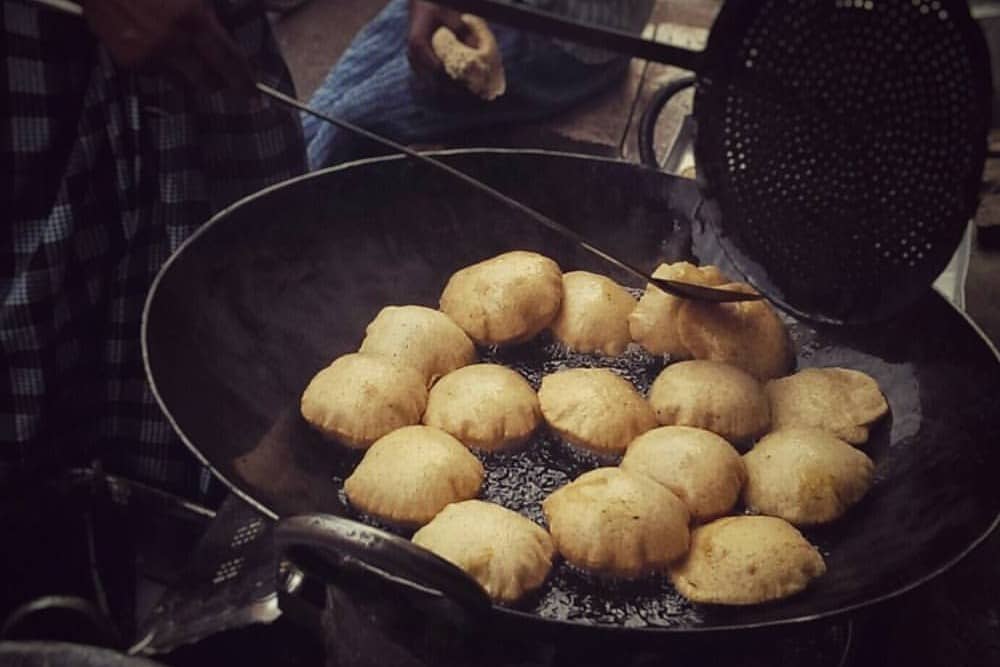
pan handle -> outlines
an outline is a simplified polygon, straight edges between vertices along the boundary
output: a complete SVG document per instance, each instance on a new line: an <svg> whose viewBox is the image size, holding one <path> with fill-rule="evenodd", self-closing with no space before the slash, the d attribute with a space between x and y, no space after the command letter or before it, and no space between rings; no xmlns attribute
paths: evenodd
<svg viewBox="0 0 1000 667"><path fill-rule="evenodd" d="M436 3L477 15L485 19L520 29L580 43L589 46L613 51L646 60L658 62L697 72L701 66L703 53L643 38L628 32L570 20L556 13L541 10L508 0L431 0Z"/></svg>
<svg viewBox="0 0 1000 667"><path fill-rule="evenodd" d="M648 104L641 117L638 136L638 145L641 162L647 166L657 169L661 168L656 153L655 131L658 118L666 105L675 95L696 84L696 77L689 76L676 79L668 83L654 93L653 97Z"/></svg>
<svg viewBox="0 0 1000 667"><path fill-rule="evenodd" d="M492 602L481 586L458 567L410 541L352 520L325 514L306 514L279 520L274 531L275 544L281 560L290 561L297 566L303 565L325 578L344 571L363 572L390 583L433 598L445 599L455 605L464 613L472 617L484 615L492 608Z"/></svg>

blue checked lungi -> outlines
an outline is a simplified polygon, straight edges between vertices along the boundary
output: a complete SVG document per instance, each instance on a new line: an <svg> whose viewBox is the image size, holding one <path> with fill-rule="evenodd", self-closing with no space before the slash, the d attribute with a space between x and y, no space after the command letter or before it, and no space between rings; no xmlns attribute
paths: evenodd
<svg viewBox="0 0 1000 667"><path fill-rule="evenodd" d="M492 102L481 101L469 95L443 95L425 88L410 68L406 54L408 17L407 0L391 0L381 13L360 32L310 100L313 107L403 143L462 142L463 135L472 131L541 120L569 109L620 82L627 71L628 59L559 43L547 38L498 25L491 25L501 51L507 78L507 92ZM311 168L319 168L380 152L378 147L306 114L303 123ZM575 0L555 8L559 11L571 11L579 19L631 30L641 30L652 8L652 0Z"/></svg>
<svg viewBox="0 0 1000 667"><path fill-rule="evenodd" d="M4 186L0 194L0 359L0 478L49 465L63 465L99 457L113 470L183 493L195 494L204 473L174 435L154 401L145 378L139 341L142 306L153 278L172 251L214 212L244 195L305 170L304 146L297 116L271 104L236 99L227 94L187 94L164 79L119 71L78 17L65 16L20 0L4 0L0 6L0 161ZM291 93L290 79L259 3L253 0L221 0L215 4L220 19L252 60L262 80Z"/></svg>

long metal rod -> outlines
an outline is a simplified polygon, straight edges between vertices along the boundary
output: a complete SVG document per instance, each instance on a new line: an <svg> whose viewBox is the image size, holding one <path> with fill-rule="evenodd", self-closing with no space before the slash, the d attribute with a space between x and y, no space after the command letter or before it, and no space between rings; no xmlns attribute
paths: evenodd
<svg viewBox="0 0 1000 667"><path fill-rule="evenodd" d="M664 291L679 297L720 302L756 300L763 298L758 295L707 287L691 283L655 278L631 264L617 258L596 246L576 232L517 200L449 165L346 121L319 112L298 100L262 83L256 83L258 90L269 97L396 151L446 173L514 209L539 223L576 242L580 247L638 278L655 285Z"/></svg>
<svg viewBox="0 0 1000 667"><path fill-rule="evenodd" d="M652 40L621 30L573 21L559 14L503 0L431 0L436 3L477 15L489 20L523 30L538 33L624 54L642 59L671 65L694 72L698 71L702 63L702 52L687 49Z"/></svg>
<svg viewBox="0 0 1000 667"><path fill-rule="evenodd" d="M655 278L631 264L615 257L591 243L581 235L558 222L455 168L403 145L344 120L322 113L268 85L257 82L256 89L268 97L395 151L404 154L417 161L444 172L475 189L480 191L542 225L572 240L582 248L643 281L651 283L667 293L680 297L713 302L730 302L762 299L760 295L708 287L691 283ZM34 2L65 13L81 15L80 6L68 0L34 0Z"/></svg>

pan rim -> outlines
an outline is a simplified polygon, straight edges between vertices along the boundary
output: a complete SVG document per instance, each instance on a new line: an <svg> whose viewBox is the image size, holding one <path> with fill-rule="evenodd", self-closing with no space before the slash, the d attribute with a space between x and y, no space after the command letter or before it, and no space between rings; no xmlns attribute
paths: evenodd
<svg viewBox="0 0 1000 667"><path fill-rule="evenodd" d="M767 630L837 619L900 597L928 583L956 566L990 537L1000 524L1000 511L986 529L953 557L923 576L882 595L833 609L800 616L749 623L706 626L654 627L639 628L593 623L584 623L545 617L516 609L493 604L492 612L508 619L541 624L552 631L572 633L617 634L624 632L637 638L654 639L672 636L701 635L727 632ZM269 519L276 521L280 519L279 515L225 477L199 450L180 427L161 395L152 373L147 335L150 310L164 276L186 250L223 218L233 211L276 190L294 185L298 182L346 169L376 163L409 159L404 154L391 154L357 160L300 175L263 188L236 201L217 212L188 238L184 240L164 263L154 279L145 298L141 319L140 338L143 366L150 389L161 411L186 448L231 492ZM545 155L619 164L671 176L648 167L621 159L562 151L538 149L486 148L461 148L427 151L432 156L475 154ZM996 361L1000 365L1000 351L971 317L952 303L933 287L931 292L962 318L986 345Z"/></svg>

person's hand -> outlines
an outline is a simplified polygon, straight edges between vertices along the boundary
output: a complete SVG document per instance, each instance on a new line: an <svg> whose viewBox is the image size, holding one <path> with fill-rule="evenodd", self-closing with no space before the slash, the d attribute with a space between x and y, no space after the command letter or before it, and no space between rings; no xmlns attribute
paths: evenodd
<svg viewBox="0 0 1000 667"><path fill-rule="evenodd" d="M459 12L422 0L410 0L409 12L408 57L411 65L416 72L428 78L440 77L443 71L443 65L434 52L431 43L432 36L439 27L445 26L451 29L461 41L467 37L467 28L461 20Z"/></svg>
<svg viewBox="0 0 1000 667"><path fill-rule="evenodd" d="M212 10L204 0L83 0L84 15L90 27L118 65L132 69L167 71L181 76L186 82L205 92L229 88L248 92L254 89L254 78L250 64L238 46L223 28Z"/></svg>

